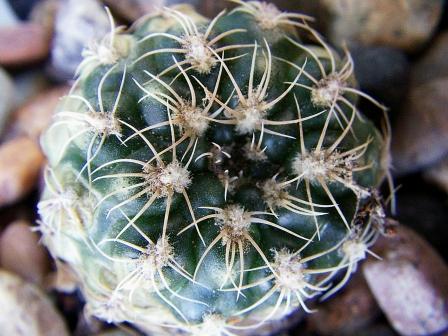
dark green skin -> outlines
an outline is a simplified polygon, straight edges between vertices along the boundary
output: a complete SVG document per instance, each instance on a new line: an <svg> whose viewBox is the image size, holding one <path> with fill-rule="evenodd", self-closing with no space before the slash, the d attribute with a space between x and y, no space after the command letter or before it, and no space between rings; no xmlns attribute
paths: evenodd
<svg viewBox="0 0 448 336"><path fill-rule="evenodd" d="M267 146L268 161L250 162L239 149L253 137L236 133L233 126L211 123L207 133L199 139L194 158L212 149L212 142L233 147L232 158L222 165L230 171L230 176L238 175L239 169L244 171L244 180L224 201L224 187L212 169L208 158L204 157L191 165L192 182L187 191L197 219L215 212L198 208L202 206L225 208L228 204L239 204L248 211L269 211L258 184L280 172L278 181L294 178L290 164L300 150L298 124L270 127L275 131L296 137L292 140L265 133L262 146ZM167 120L167 108L150 97L138 103L144 93L134 84L133 77L141 83L150 79L142 70L157 74L173 64L172 55L181 62L183 55L166 53L148 57L135 65L131 63L141 54L153 48L179 47L177 42L158 36L141 44L127 58L123 59L105 81L102 92L105 111L111 111L120 85L125 63L128 69L116 117L140 129ZM192 322L200 322L204 313L215 312L228 317L258 301L272 285L244 290L245 297L236 298L236 292L222 292L211 282L210 277L216 267L224 265L225 247L218 243L202 264L196 280L205 287L199 286L166 267L163 271L173 290L186 297L206 302L210 307L171 297L171 302ZM257 41L260 56L266 39L273 54L301 66L307 58L306 70L318 80L321 75L315 61L284 38L277 39L278 32L264 32L251 15L236 12L224 15L215 26L212 36L236 28L245 28L247 32L232 35L220 41L218 46L232 44L251 44ZM175 258L190 274L194 273L198 261L206 248L193 228L178 236L178 232L193 221L182 194L174 194L169 216L168 235L175 252ZM371 121L355 118L352 128L357 137L348 134L338 148L341 152L373 139L361 161L360 165L373 162L372 168L356 174L354 179L359 186L376 189L384 173L380 165L383 140ZM92 170L109 161L124 158L132 158L147 162L153 154L138 136L123 146L115 136L108 136L101 150L92 163ZM128 223L118 210L106 218L106 211L126 198L118 195L110 198L95 210L95 223L90 223L89 236L96 242L113 237ZM327 208L328 215L318 217L322 239L316 240L302 252L303 258L335 246L347 235L347 229L335 208ZM273 256L272 249L288 248L291 252L297 250L306 242L277 229L259 224L252 224L250 234L270 260ZM312 104L309 91L296 86L286 97L268 112L266 120L289 120L297 118L294 94L300 103L302 119L324 110ZM306 237L312 237L315 232L314 217L300 215L278 208L278 219L273 216L260 216ZM161 237L166 198L160 198L135 222L137 226L154 241ZM280 95L296 77L298 70L273 58L273 72L266 101L270 101ZM226 52L225 57L249 54L239 59L226 62L243 93L247 95L252 48ZM329 182L330 189L349 222L354 218L360 202L352 191L338 182ZM97 89L100 81L110 66L99 66L79 83L80 93L99 111ZM327 115L323 114L302 123L306 147L312 150L316 145ZM86 161L87 147L80 148L73 143L59 164L70 165L78 172ZM159 152L171 144L170 128L166 125L144 134ZM103 251L111 256L138 258L140 253L119 243L103 244ZM307 268L335 267L341 260L341 254L336 250L307 264ZM100 170L94 177L121 172L141 172L141 166L119 163ZM198 225L208 246L218 234L220 229L211 218ZM264 261L249 243L245 251L245 268L263 267ZM208 76L189 70L189 76L195 76L213 92L219 68L219 63ZM330 147L343 130L332 118L323 147ZM150 197L145 195L121 208L131 219ZM130 228L120 238L145 248L146 242L136 230ZM319 184L313 183L312 188L313 202L323 204L332 204ZM234 88L224 71L218 95L225 102ZM110 180L101 180L93 183L93 188L103 196L114 190ZM190 99L189 89L181 75L171 86L186 99ZM307 201L304 185L302 181L297 188L295 182L287 189L289 193ZM244 278L245 285L267 275L265 270L248 273ZM142 24L134 34L136 41L148 34L147 24ZM275 304L278 297L276 293L259 308L265 308ZM177 68L161 78L168 83L178 74ZM203 89L192 79L199 101L204 97ZM187 139L176 150L180 161L188 143ZM183 34L179 26L167 32L179 36ZM302 75L298 83L312 85L311 81ZM123 139L134 132L123 126ZM166 163L171 162L171 150L163 157ZM255 73L255 84L260 81L262 73ZM90 258L103 258L100 254L90 253ZM328 60L322 59L327 71L330 67ZM348 117L352 111L341 104ZM176 127L176 140L182 135ZM235 106L238 99L233 99L229 105ZM170 297L168 290L162 290L166 297ZM86 189L80 188L79 193L87 193ZM216 103L211 112L220 107ZM93 149L99 145L99 138ZM142 181L135 178L135 184Z"/></svg>

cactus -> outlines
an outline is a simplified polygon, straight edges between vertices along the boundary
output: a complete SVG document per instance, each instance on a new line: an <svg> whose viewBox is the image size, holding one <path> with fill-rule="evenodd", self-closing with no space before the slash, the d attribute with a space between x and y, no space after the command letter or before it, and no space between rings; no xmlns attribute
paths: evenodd
<svg viewBox="0 0 448 336"><path fill-rule="evenodd" d="M356 107L358 99L366 99L383 110L382 105L357 89L353 73L353 62L348 51L341 58L308 24L310 18L300 14L282 13L270 3L234 1L239 4L233 11L221 13L210 21L185 5L164 9L137 22L131 32L112 26L111 32L100 41L89 46L72 90L62 101L50 126L42 138L42 146L48 158L44 191L39 205L41 238L54 257L68 264L77 275L88 313L112 323L129 322L145 331L162 334L225 335L249 334L267 322L279 319L299 309L310 312L315 298L325 299L344 285L360 261L365 259L380 231L384 216L377 189L387 172L388 140ZM299 35L304 34L316 42L306 44Z"/></svg>

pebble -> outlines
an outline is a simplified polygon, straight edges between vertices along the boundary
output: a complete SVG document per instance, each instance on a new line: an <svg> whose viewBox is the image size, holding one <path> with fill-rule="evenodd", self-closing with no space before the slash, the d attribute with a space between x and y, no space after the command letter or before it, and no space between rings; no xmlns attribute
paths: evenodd
<svg viewBox="0 0 448 336"><path fill-rule="evenodd" d="M374 250L383 260L368 260L363 267L363 272L372 293L394 329L402 336L422 336L440 333L448 328L448 272L448 268L443 260L427 242L410 229L403 226L399 226L394 237L380 241Z"/></svg>
<svg viewBox="0 0 448 336"><path fill-rule="evenodd" d="M92 336L102 336L109 335L108 332L112 332L110 336L114 335L113 331L121 330L117 328L110 329L104 330L111 325L106 325L106 323L94 317L81 313L79 316L75 329L73 332L73 336L83 336L87 335ZM141 336L140 334L134 335L131 333L127 333L123 332L123 334L115 335L128 336ZM132 331L135 333L135 330Z"/></svg>
<svg viewBox="0 0 448 336"><path fill-rule="evenodd" d="M14 12L10 6L9 2L6 0L0 0L0 28L10 26L14 26L18 21L18 19Z"/></svg>
<svg viewBox="0 0 448 336"><path fill-rule="evenodd" d="M49 79L41 69L31 69L33 70L28 70L15 75L13 79L14 81L15 90L21 93L14 96L14 108L18 108L24 104L30 99L34 96L41 92L45 90L49 87Z"/></svg>
<svg viewBox="0 0 448 336"><path fill-rule="evenodd" d="M235 7L236 4L234 4L228 1L213 1L201 0L203 1L197 0L191 0L186 3L189 3L197 8L199 13L209 18L213 18L214 17L224 10L230 10ZM276 1L271 0L274 4L277 5ZM183 1L178 0L179 3L182 3ZM290 2L290 0L282 0L285 1Z"/></svg>
<svg viewBox="0 0 448 336"><path fill-rule="evenodd" d="M448 193L448 157L446 157L441 161L435 165L426 170L424 174L426 179L431 182L437 185L443 190L447 193Z"/></svg>
<svg viewBox="0 0 448 336"><path fill-rule="evenodd" d="M38 178L40 170L44 162L44 158L38 145L32 140L26 137L20 137L4 143L0 147L0 207L12 204L25 196L30 191L34 188Z"/></svg>
<svg viewBox="0 0 448 336"><path fill-rule="evenodd" d="M29 18L30 13L33 7L42 0L9 0L10 4L14 11L16 13L20 20L28 20Z"/></svg>
<svg viewBox="0 0 448 336"><path fill-rule="evenodd" d="M395 336L397 335L391 327L390 327L386 324L373 324L364 328L356 333L356 336ZM349 336L354 336L352 335L346 335Z"/></svg>
<svg viewBox="0 0 448 336"><path fill-rule="evenodd" d="M448 250L446 247L446 237L448 237L448 225L446 225L448 216L447 196L444 192L430 183L421 178L420 174L413 174L399 179L399 182L402 187L398 191L396 195L397 205L397 220L402 223L406 223L406 226L412 228L434 247L447 261L448 259Z"/></svg>
<svg viewBox="0 0 448 336"><path fill-rule="evenodd" d="M133 22L143 16L163 7L166 1L164 0L144 1L146 0L123 0L119 1L111 0L103 0L103 3L107 6L112 10L114 14L128 21L129 22Z"/></svg>
<svg viewBox="0 0 448 336"><path fill-rule="evenodd" d="M358 43L368 46L381 45L397 48L410 52L418 51L431 37L441 18L443 6L443 0L365 0L318 0L314 1L300 0L298 9L303 9L309 13L318 16L318 20L332 42L338 46L347 41L349 44Z"/></svg>
<svg viewBox="0 0 448 336"><path fill-rule="evenodd" d="M4 270L0 270L0 305L2 313L0 315L0 335L29 336L68 336L69 334L62 318L46 295L34 285L26 282L20 278Z"/></svg>
<svg viewBox="0 0 448 336"><path fill-rule="evenodd" d="M312 314L308 315L308 321L309 327L320 335L326 336L341 335L353 335L373 321L379 314L380 312L375 300L372 295L362 274L356 273L347 286L336 296L330 300L320 304L317 308L317 312Z"/></svg>
<svg viewBox="0 0 448 336"><path fill-rule="evenodd" d="M199 12L209 17L214 16L219 13L218 6L221 10L227 7L225 2L219 1L195 0L154 0L150 1L144 0L122 0L118 1L114 0L103 0L103 3L111 9L115 15L131 23L145 15L155 12L164 7L172 6L178 4L185 3L195 7Z"/></svg>
<svg viewBox="0 0 448 336"><path fill-rule="evenodd" d="M8 120L11 109L13 105L14 95L14 85L11 78L1 67L0 69L0 134L1 134L5 125L6 120Z"/></svg>
<svg viewBox="0 0 448 336"><path fill-rule="evenodd" d="M29 222L23 220L19 220L8 225L0 237L0 264L1 268L14 273L20 276L24 279L28 281L39 285L43 285L43 281L50 268L50 263L48 255L44 247L39 243L39 235L33 231Z"/></svg>
<svg viewBox="0 0 448 336"><path fill-rule="evenodd" d="M70 266L63 262L58 260L55 260L56 267L56 271L51 273L48 278L47 284L47 288L51 290L54 289L60 292L68 294L75 292L78 286L78 279L75 273Z"/></svg>
<svg viewBox="0 0 448 336"><path fill-rule="evenodd" d="M50 45L50 40L43 26L32 23L23 23L13 26L0 28L0 65L7 67L17 67L35 63L42 61L46 58L49 53Z"/></svg>
<svg viewBox="0 0 448 336"><path fill-rule="evenodd" d="M448 97L446 93L448 92L448 76L410 89L409 96L395 123L394 135L392 138L392 154L394 171L397 175L401 175L417 171L442 159L448 152Z"/></svg>
<svg viewBox="0 0 448 336"><path fill-rule="evenodd" d="M103 331L99 333L95 334L95 336L129 336L129 335L126 331L118 329L111 329L113 330Z"/></svg>
<svg viewBox="0 0 448 336"><path fill-rule="evenodd" d="M448 77L448 61L447 57L448 53L448 32L443 32L434 40L429 49L417 63L413 66L411 75L413 85L419 85L443 77Z"/></svg>
<svg viewBox="0 0 448 336"><path fill-rule="evenodd" d="M379 101L393 111L401 105L406 96L409 86L409 81L410 63L405 53L398 49L384 46L377 46L367 47L357 46L350 49L355 65L355 76L361 89Z"/></svg>
<svg viewBox="0 0 448 336"><path fill-rule="evenodd" d="M52 36L54 32L54 27L56 14L59 9L60 0L41 0L32 8L29 19L32 22L39 24L43 26L48 36Z"/></svg>
<svg viewBox="0 0 448 336"><path fill-rule="evenodd" d="M9 137L23 136L27 136L38 142L41 134L49 125L52 120L53 114L54 111L60 101L60 98L68 93L70 87L64 86L53 87L40 93L33 97L26 103L17 110L13 112L9 121L10 126L7 133Z"/></svg>
<svg viewBox="0 0 448 336"><path fill-rule="evenodd" d="M100 3L95 0L63 0L57 13L55 21L55 31L51 53L51 64L50 75L59 80L68 80L73 78L76 70L82 59L82 52L85 46L92 41L103 37L110 29L109 21L106 12Z"/></svg>

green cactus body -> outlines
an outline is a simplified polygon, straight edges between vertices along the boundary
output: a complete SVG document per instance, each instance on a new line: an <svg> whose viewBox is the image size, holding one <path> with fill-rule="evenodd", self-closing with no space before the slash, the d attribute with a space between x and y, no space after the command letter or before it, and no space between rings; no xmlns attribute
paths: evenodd
<svg viewBox="0 0 448 336"><path fill-rule="evenodd" d="M370 98L353 88L351 57L339 58L306 23L307 17L280 12L271 5L249 1L209 22L188 6L179 6L141 20L130 35L116 28L103 41L86 51L77 82L56 113L54 122L43 137L42 144L49 161L45 176L46 186L39 207L43 240L54 257L66 262L77 274L89 313L114 323L129 322L147 331L201 335L236 335L249 333L268 321L279 319L297 309L310 310L307 300L324 293L328 296L344 284L377 236L373 221L381 215L379 205L372 206L376 190L386 171L383 163L388 143L377 129L354 107L359 96ZM315 36L318 45L303 44L293 31L297 27Z"/></svg>

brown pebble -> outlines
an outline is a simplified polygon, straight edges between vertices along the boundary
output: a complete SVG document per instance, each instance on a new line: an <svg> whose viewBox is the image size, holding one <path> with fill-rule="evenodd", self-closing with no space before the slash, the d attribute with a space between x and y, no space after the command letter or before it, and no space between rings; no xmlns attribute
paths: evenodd
<svg viewBox="0 0 448 336"><path fill-rule="evenodd" d="M44 162L44 157L38 145L32 139L25 137L20 137L7 142L0 146L0 207L11 204L21 199L33 189L37 181L40 170Z"/></svg>
<svg viewBox="0 0 448 336"><path fill-rule="evenodd" d="M319 28L324 30L333 44L340 45L346 42L350 44L360 44L368 46L388 46L411 52L418 50L430 39L438 24L442 14L443 6L443 0L335 0L297 0L298 4L296 10L304 10L317 17Z"/></svg>
<svg viewBox="0 0 448 336"><path fill-rule="evenodd" d="M50 40L46 30L44 27L37 24L30 23L26 24L22 24L10 27L4 27L0 28L0 65L7 67L15 67L38 62L44 60L49 53L50 44Z"/></svg>
<svg viewBox="0 0 448 336"><path fill-rule="evenodd" d="M335 297L321 304L317 308L317 312L312 314L308 315L308 321L310 329L317 332L320 335L354 335L359 330L367 325L375 319L379 314L379 308L369 289L365 280L361 273L356 273L349 283L342 292L338 293Z"/></svg>
<svg viewBox="0 0 448 336"><path fill-rule="evenodd" d="M106 5L111 8L115 15L125 19L130 22L133 22L143 16L150 13L155 11L165 5L165 0L155 0L151 1L139 0L122 0L118 1L112 0L102 0Z"/></svg>
<svg viewBox="0 0 448 336"><path fill-rule="evenodd" d="M410 91L408 100L405 104L403 109L397 119L394 135L392 138L392 154L394 170L397 174L403 174L417 171L442 159L448 152L448 97L446 93L448 92L448 76L413 88Z"/></svg>
<svg viewBox="0 0 448 336"><path fill-rule="evenodd" d="M78 278L72 268L62 261L56 260L56 271L53 272L47 277L46 286L49 290L56 289L56 290L67 294L72 293L77 289L78 285Z"/></svg>
<svg viewBox="0 0 448 336"><path fill-rule="evenodd" d="M10 126L7 130L7 137L26 136L38 141L41 134L48 126L52 120L53 114L56 107L59 104L61 97L67 94L70 89L66 86L61 86L52 88L40 93L33 97L26 103L14 112L11 117L9 122Z"/></svg>
<svg viewBox="0 0 448 336"><path fill-rule="evenodd" d="M0 320L0 335L29 336L67 336L69 335L63 319L47 296L35 286L8 272L0 270L0 305L1 309Z"/></svg>
<svg viewBox="0 0 448 336"><path fill-rule="evenodd" d="M46 31L48 36L51 38L54 32L55 17L61 5L61 1L57 0L41 0L34 5L29 16L29 20L32 22L43 26Z"/></svg>
<svg viewBox="0 0 448 336"><path fill-rule="evenodd" d="M143 16L156 12L165 6L171 6L181 4L189 4L195 7L199 13L207 17L213 17L219 14L222 10L226 9L228 10L236 6L233 3L224 1L208 1L186 0L154 0L150 1L144 0L122 0L118 1L114 0L103 0L103 3L109 7L117 17L124 19L129 22L133 22L142 17Z"/></svg>
<svg viewBox="0 0 448 336"><path fill-rule="evenodd" d="M113 334L109 335L107 334L103 334L105 327L105 323L96 318L91 316L87 316L86 314L80 314L77 323L75 330L72 334L79 336L85 335L100 336L106 336L104 335L113 336L142 336L130 333L125 333L124 331L120 334ZM108 331L110 329L105 329ZM135 334L135 329L134 332Z"/></svg>
<svg viewBox="0 0 448 336"><path fill-rule="evenodd" d="M376 300L393 327L400 335L409 336L429 335L439 333L448 328L448 268L442 259L427 242L410 229L400 225L394 237L380 240L373 251L384 258L380 261L371 259L363 265L363 269L366 280Z"/></svg>
<svg viewBox="0 0 448 336"><path fill-rule="evenodd" d="M29 223L23 220L19 220L8 225L0 237L0 266L4 269L12 272L20 276L26 280L41 285L44 278L50 268L50 263L48 255L44 247L39 242L39 235L31 230L32 229Z"/></svg>

